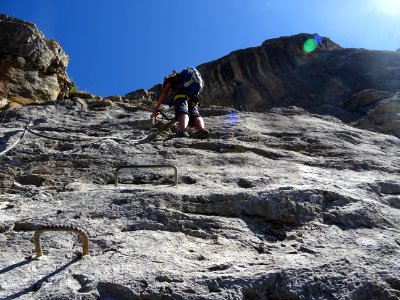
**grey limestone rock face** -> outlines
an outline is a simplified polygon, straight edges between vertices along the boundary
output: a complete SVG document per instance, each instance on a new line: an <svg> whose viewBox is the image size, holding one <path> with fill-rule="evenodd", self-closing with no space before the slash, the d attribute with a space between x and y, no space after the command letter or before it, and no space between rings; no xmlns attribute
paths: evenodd
<svg viewBox="0 0 400 300"><path fill-rule="evenodd" d="M307 103L303 97L316 102L318 99L312 99L312 94L316 97L318 85L322 88L325 80L320 77L318 66L326 63L320 58L334 50L339 51L343 49L326 37L323 42L314 53L308 54L303 50L303 46L307 39L312 38L312 34L299 34L294 36L277 38L265 41L261 46L235 51L217 60L197 66L205 78L205 87L202 97L203 102L210 105L217 105L230 106L238 110L265 111L275 106L296 105L303 108ZM319 100L325 100L323 95L319 94ZM303 101L302 105L293 101Z"/></svg>
<svg viewBox="0 0 400 300"><path fill-rule="evenodd" d="M101 111L89 109L87 105L77 105L76 99L1 112L0 152L18 140L28 120L34 115L33 125L19 144L0 157L0 299L383 299L400 299L400 210L400 140L395 137L346 126L337 118L312 114L296 107L278 108L262 113L237 111L229 108L216 107L200 110L211 133L211 139L172 138L172 133L152 135L148 111L138 104L135 110L116 105ZM41 225L81 226L89 235L90 256L81 258L82 245L77 236L69 232L44 232L41 237L44 256L40 260L30 259L34 254L33 234ZM161 164L176 165L179 185L173 186L174 174L170 169L125 169L120 171L118 186L114 183L116 167L127 165L156 165ZM81 104L91 99L79 99Z"/></svg>
<svg viewBox="0 0 400 300"><path fill-rule="evenodd" d="M353 95L358 94L358 102L365 102L359 93L364 90L377 90L388 94L397 92L400 82L400 53L388 51L374 51L363 49L343 48L324 36L321 42L313 52L308 53L303 50L303 46L306 41L314 36L310 34L299 34L288 37L282 37L265 41L261 46L235 51L224 57L198 66L205 79L205 87L203 95L203 102L209 105L219 105L230 106L239 110L264 111L273 107L294 105L315 113L322 113L334 115L345 121L355 120L362 111L353 111L344 116L339 113L341 108L343 114L349 107L344 104L349 102Z"/></svg>
<svg viewBox="0 0 400 300"><path fill-rule="evenodd" d="M51 40L45 38L43 34L34 24L15 18L0 14L0 96L8 100L6 108L19 107L31 103L42 102L46 100L55 100L68 95L69 90L71 83L66 72L69 58L65 53L58 42Z"/></svg>

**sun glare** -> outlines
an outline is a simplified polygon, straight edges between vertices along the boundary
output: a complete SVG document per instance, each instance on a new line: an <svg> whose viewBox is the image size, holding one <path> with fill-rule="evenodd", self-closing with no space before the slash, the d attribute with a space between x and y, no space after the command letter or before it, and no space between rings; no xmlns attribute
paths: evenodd
<svg viewBox="0 0 400 300"><path fill-rule="evenodd" d="M379 13L390 16L396 17L400 16L400 0L371 0L371 3L372 9Z"/></svg>

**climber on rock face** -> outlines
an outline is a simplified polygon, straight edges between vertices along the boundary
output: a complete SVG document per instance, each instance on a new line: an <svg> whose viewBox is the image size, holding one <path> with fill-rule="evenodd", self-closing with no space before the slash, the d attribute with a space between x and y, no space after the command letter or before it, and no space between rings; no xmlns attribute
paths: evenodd
<svg viewBox="0 0 400 300"><path fill-rule="evenodd" d="M204 121L198 110L199 98L199 94L203 87L203 81L200 74L196 68L189 67L178 73L174 71L171 75L166 76L163 83L163 89L157 100L156 106L152 114L153 118L157 117L160 106L169 98L173 103L175 110L175 118L178 122L178 137L188 137L189 135L187 131L188 126L194 126L198 131L192 134L191 137L198 138L209 138L210 135L208 130L204 126Z"/></svg>

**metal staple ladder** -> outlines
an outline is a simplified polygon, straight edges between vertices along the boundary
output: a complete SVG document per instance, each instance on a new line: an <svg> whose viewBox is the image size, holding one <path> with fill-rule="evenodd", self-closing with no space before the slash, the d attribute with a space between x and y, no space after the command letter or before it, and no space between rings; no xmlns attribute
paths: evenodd
<svg viewBox="0 0 400 300"><path fill-rule="evenodd" d="M36 256L39 257L43 256L43 253L40 241L40 237L43 232L50 231L64 231L77 233L81 238L82 242L83 253L83 257L89 255L89 238L87 234L84 230L79 227L74 226L52 225L48 225L50 226L45 226L35 231L34 238L34 240Z"/></svg>

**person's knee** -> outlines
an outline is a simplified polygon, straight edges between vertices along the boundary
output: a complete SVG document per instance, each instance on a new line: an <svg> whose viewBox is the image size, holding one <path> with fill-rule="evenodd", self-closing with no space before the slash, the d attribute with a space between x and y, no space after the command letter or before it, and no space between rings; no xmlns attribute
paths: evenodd
<svg viewBox="0 0 400 300"><path fill-rule="evenodd" d="M185 126L185 128L188 124L190 119L189 120L189 115L187 113L183 112L178 116L177 122Z"/></svg>
<svg viewBox="0 0 400 300"><path fill-rule="evenodd" d="M203 118L200 116L196 116L195 115L194 120L195 123L199 122L203 122Z"/></svg>
<svg viewBox="0 0 400 300"><path fill-rule="evenodd" d="M178 117L178 121L179 120L189 119L189 117L188 113L182 111L182 113L181 111Z"/></svg>
<svg viewBox="0 0 400 300"><path fill-rule="evenodd" d="M201 116L197 116L194 118L193 119L194 126L198 129L203 129L204 127L204 121L202 117Z"/></svg>

